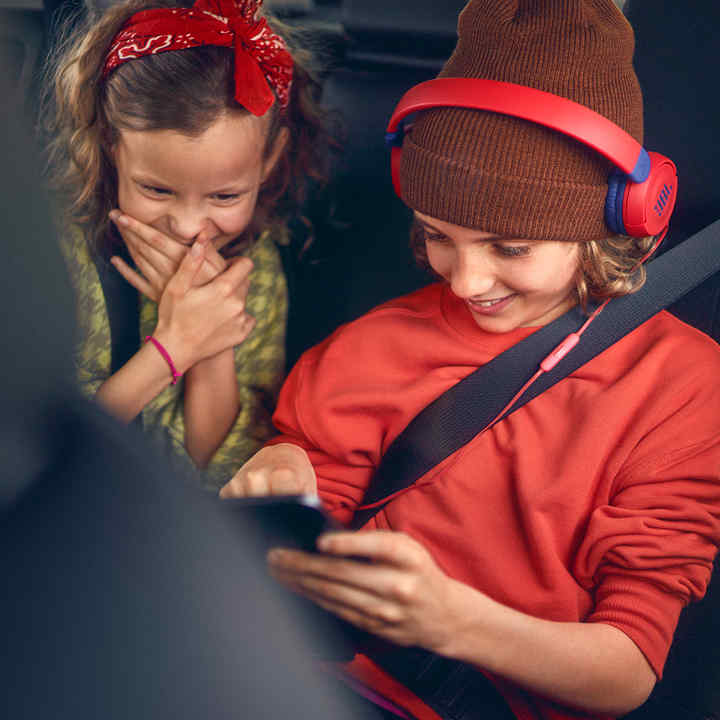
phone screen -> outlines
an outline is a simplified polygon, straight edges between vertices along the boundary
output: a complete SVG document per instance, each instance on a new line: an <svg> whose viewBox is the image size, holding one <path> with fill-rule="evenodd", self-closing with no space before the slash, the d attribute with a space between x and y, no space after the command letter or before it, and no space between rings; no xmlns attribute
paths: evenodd
<svg viewBox="0 0 720 720"><path fill-rule="evenodd" d="M325 511L319 498L311 495L293 495L244 498L235 498L221 501L232 512L237 514L250 530L256 534L264 550L273 547L288 547L312 552L316 551L316 540L322 533L339 527Z"/></svg>

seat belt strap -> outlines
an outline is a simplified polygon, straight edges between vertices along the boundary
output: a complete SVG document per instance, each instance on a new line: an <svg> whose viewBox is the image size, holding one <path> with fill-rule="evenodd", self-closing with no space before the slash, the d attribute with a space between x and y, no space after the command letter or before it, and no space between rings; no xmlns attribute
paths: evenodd
<svg viewBox="0 0 720 720"><path fill-rule="evenodd" d="M139 292L131 285L110 265L103 259L93 254L93 262L97 271L105 301L110 329L111 349L111 375L118 371L138 350L140 345L139 308ZM132 263L127 249L123 246L116 254L123 258L128 265ZM131 424L142 427L142 412L132 420Z"/></svg>
<svg viewBox="0 0 720 720"><path fill-rule="evenodd" d="M110 265L103 259L93 254L93 262L97 271L105 300L110 328L111 344L111 375L116 372L137 352L140 345L139 312L139 295L137 290L131 285ZM133 265L127 250L124 246L115 253L129 265Z"/></svg>
<svg viewBox="0 0 720 720"><path fill-rule="evenodd" d="M370 658L411 691L443 718L449 720L516 720L516 717L500 692L486 676L475 667L446 658L417 647L397 647L377 654L370 653Z"/></svg>

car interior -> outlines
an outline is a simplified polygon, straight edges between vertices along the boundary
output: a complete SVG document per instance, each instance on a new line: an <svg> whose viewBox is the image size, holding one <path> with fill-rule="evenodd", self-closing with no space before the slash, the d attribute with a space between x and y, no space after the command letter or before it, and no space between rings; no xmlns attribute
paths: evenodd
<svg viewBox="0 0 720 720"><path fill-rule="evenodd" d="M312 41L320 59L323 103L338 121L341 149L334 154L332 181L309 199L306 214L312 224L312 242L307 248L308 227L299 221L292 226L297 232L283 258L291 290L287 350L289 367L308 349L340 326L383 302L427 284L430 276L416 265L409 249L410 212L393 192L384 137L386 124L400 96L412 86L435 76L454 47L457 17L464 0L398 0L392 3L379 0L267 0L266 6ZM653 0L617 0L636 33L635 65L643 92L645 107L645 146L672 158L678 168L679 194L669 232L660 254L720 218L720 183L714 177L720 164L720 98L715 91L718 71L717 38L720 31L720 4L712 0L688 0L683 3L659 3ZM626 717L632 720L709 720L720 717L720 581L717 566L706 598L683 611L664 675L646 704ZM18 114L33 115L41 62L52 40L54 24L68 6L27 0L0 0L0 67L8 68L9 100ZM674 314L720 342L720 274L714 275L670 308ZM104 6L90 3L83 12L96 12Z"/></svg>

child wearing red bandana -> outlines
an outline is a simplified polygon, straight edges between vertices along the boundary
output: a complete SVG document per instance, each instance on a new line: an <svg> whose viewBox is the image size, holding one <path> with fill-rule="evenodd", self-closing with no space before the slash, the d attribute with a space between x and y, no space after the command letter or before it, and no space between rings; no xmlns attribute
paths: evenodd
<svg viewBox="0 0 720 720"><path fill-rule="evenodd" d="M141 417L142 425L179 454L206 470L211 485L227 477L272 434L270 415L283 374L287 290L277 245L288 244L287 220L302 205L308 177L323 179L327 129L315 100L317 87L299 50L293 53L261 13L262 0L199 0L191 8L163 0L131 0L110 8L100 20L74 31L53 63L52 109L48 121L50 167L65 213L62 245L77 294L80 332L76 363L81 387L125 423ZM130 316L136 345L122 358L111 318L134 312L139 301L139 317ZM120 302L107 290L109 283L125 284Z"/></svg>

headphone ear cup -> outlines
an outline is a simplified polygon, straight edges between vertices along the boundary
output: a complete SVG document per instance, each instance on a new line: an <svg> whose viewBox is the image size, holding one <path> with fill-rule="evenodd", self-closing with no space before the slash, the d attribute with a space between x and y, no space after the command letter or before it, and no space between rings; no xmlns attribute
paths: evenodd
<svg viewBox="0 0 720 720"><path fill-rule="evenodd" d="M623 204L627 180L627 176L619 170L614 170L610 175L608 179L608 190L605 203L605 221L611 231L617 234L625 234L625 228L623 222Z"/></svg>
<svg viewBox="0 0 720 720"><path fill-rule="evenodd" d="M673 162L659 153L650 151L651 168L648 178L642 183L630 183L622 200L622 210L623 224L626 229L626 234L635 237L655 236L662 232L667 226L674 208L677 195L677 171Z"/></svg>

